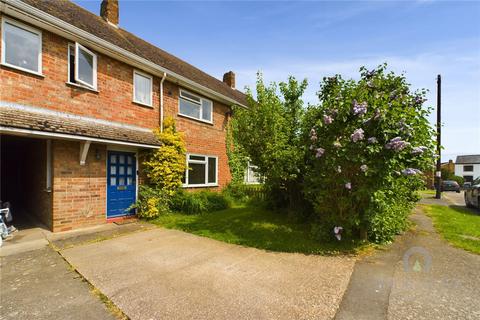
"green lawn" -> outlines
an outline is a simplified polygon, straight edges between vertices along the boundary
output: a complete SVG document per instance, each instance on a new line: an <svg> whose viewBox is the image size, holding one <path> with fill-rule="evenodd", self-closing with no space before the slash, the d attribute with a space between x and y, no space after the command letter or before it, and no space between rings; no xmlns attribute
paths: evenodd
<svg viewBox="0 0 480 320"><path fill-rule="evenodd" d="M429 190L422 190L418 191L419 194L425 196L430 196L428 195L434 196L436 194L436 190L432 190L428 189Z"/></svg>
<svg viewBox="0 0 480 320"><path fill-rule="evenodd" d="M176 229L230 243L274 251L287 252L296 252L308 254L328 254L355 253L368 246L364 244L355 243L351 241L345 241L330 243L321 243L311 238L308 226L290 221L285 215L261 209L250 207L235 207L230 209L199 215L187 215L176 213L162 216L149 222L168 228Z"/></svg>
<svg viewBox="0 0 480 320"><path fill-rule="evenodd" d="M446 207L448 206L432 205L430 206L426 206L426 212L433 220L435 226L442 236L449 242L455 246L480 255L480 214L474 212L475 211L460 207L454 206Z"/></svg>

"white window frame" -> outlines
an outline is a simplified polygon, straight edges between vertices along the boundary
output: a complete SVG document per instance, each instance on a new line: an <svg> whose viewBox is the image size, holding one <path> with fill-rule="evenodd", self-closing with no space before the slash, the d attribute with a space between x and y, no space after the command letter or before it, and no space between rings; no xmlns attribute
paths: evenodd
<svg viewBox="0 0 480 320"><path fill-rule="evenodd" d="M182 89L180 89L178 101L178 114L184 117L211 124L213 124L213 101L202 97L189 91ZM193 117L192 116L181 113L180 108L180 100L183 99L193 103L198 104L198 101L193 100L188 98L189 97L183 97L182 94L184 92L190 95L197 97L200 101L200 116L199 118ZM207 101L210 102L211 106L211 118L210 120L206 120L202 118L203 116L203 101Z"/></svg>
<svg viewBox="0 0 480 320"><path fill-rule="evenodd" d="M192 188L201 187L214 187L218 186L218 169L219 165L218 160L218 156L191 153L187 153L186 156L186 164L187 166L185 174L185 182L182 187ZM189 163L205 164L205 182L207 183L201 184L188 184L189 172ZM215 172L215 182L213 183L208 183L208 158L215 158L215 165L216 163ZM190 156L196 156L203 157L206 159L204 160L190 160Z"/></svg>
<svg viewBox="0 0 480 320"><path fill-rule="evenodd" d="M77 83L92 89L97 90L97 55L90 50L83 46L77 42L75 44L75 71L74 76L75 80ZM79 65L78 61L80 54L79 56L79 51L80 49L93 56L93 73L92 71L93 76L93 84L90 84L86 82L79 79L78 76L78 71Z"/></svg>
<svg viewBox="0 0 480 320"><path fill-rule="evenodd" d="M133 84L133 97L132 101L135 103L146 106L151 107L153 106L153 78L152 76L148 74L135 69L133 71L133 80L132 78ZM135 94L136 90L135 85L135 76L136 74L150 79L150 104L147 104L143 102L137 101L135 99Z"/></svg>
<svg viewBox="0 0 480 320"><path fill-rule="evenodd" d="M42 70L42 32L39 30L14 20L2 16L2 26L1 24L2 32L2 44L1 42L2 47L1 54L1 64L9 67L33 74L38 75L43 77ZM6 62L6 49L5 38L6 24L9 24L24 30L39 35L38 52L38 62L37 71L32 70L18 66Z"/></svg>
<svg viewBox="0 0 480 320"><path fill-rule="evenodd" d="M261 176L253 169L258 168L258 167L254 165L249 161L247 163L247 167L245 171L245 177L244 182L247 184L260 184L262 183L262 179ZM251 181L249 180L250 174L250 172L252 172L257 175L258 175L257 180L258 181Z"/></svg>

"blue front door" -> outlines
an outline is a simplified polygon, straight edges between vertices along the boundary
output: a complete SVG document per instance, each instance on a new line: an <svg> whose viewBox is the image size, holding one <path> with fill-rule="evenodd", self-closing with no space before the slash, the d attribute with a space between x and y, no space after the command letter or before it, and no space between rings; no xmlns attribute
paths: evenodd
<svg viewBox="0 0 480 320"><path fill-rule="evenodd" d="M134 214L134 210L127 210L131 205L135 203L136 197L136 159L134 153L112 151L108 151L107 170L107 218L117 217Z"/></svg>

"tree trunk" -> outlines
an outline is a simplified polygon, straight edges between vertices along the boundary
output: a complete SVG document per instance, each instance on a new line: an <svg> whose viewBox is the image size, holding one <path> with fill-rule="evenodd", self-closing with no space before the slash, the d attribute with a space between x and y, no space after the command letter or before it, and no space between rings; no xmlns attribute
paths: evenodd
<svg viewBox="0 0 480 320"><path fill-rule="evenodd" d="M364 241L368 240L367 231L367 229L366 228L362 226L359 231L360 231L360 240L364 240Z"/></svg>

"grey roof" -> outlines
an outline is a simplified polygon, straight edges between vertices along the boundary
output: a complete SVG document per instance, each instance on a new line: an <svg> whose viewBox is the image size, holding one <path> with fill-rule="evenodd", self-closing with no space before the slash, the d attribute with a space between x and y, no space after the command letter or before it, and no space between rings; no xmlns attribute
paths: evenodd
<svg viewBox="0 0 480 320"><path fill-rule="evenodd" d="M480 164L480 154L476 155L463 155L457 156L456 160L456 164Z"/></svg>
<svg viewBox="0 0 480 320"><path fill-rule="evenodd" d="M10 103L0 103L0 127L24 129L38 131L71 135L85 137L88 141L88 137L95 138L155 146L161 145L153 132L154 131L149 129L102 120L61 112L35 107L26 106Z"/></svg>

